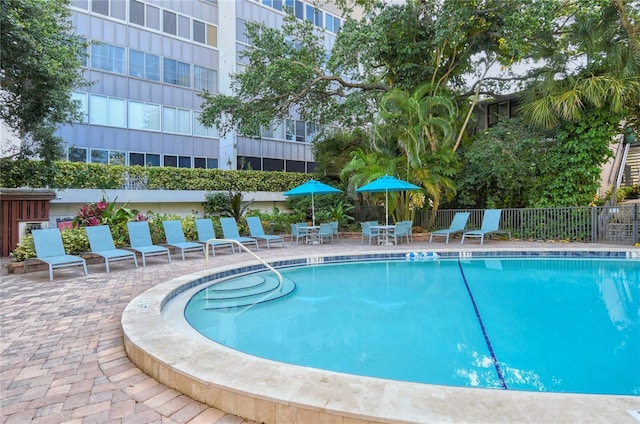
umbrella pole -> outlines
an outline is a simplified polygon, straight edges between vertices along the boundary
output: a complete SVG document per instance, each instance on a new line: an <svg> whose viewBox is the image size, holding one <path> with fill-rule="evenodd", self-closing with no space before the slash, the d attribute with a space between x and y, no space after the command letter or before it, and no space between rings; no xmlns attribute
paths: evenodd
<svg viewBox="0 0 640 424"><path fill-rule="evenodd" d="M388 220L388 190L385 190L386 200L385 200L386 218L386 226L388 226L389 225Z"/></svg>
<svg viewBox="0 0 640 424"><path fill-rule="evenodd" d="M314 195L312 192L312 224L315 228L315 212L314 199Z"/></svg>

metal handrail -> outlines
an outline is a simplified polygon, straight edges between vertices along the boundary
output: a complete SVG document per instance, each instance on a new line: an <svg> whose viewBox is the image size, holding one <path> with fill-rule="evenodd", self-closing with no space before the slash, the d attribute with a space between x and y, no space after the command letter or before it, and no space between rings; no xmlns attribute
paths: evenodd
<svg viewBox="0 0 640 424"><path fill-rule="evenodd" d="M229 239L216 239L207 240L205 248L205 268L208 269L209 252L210 242L216 241L217 242L226 242L234 244L240 248L244 250L251 255L256 259L268 269L274 273L277 277L279 282L278 286L271 292L274 292L282 288L283 284L283 278L281 274L273 267L266 262L237 240Z"/></svg>

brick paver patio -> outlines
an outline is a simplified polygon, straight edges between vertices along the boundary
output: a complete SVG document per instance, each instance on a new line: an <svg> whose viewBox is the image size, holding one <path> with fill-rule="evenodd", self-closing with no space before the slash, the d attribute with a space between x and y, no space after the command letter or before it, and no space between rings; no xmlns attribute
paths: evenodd
<svg viewBox="0 0 640 424"><path fill-rule="evenodd" d="M111 265L112 272L107 274L103 263L89 264L89 276L83 276L80 267L54 270L54 282L49 282L47 270L7 275L6 267L7 259L3 260L0 288L1 345L0 350L1 417L4 424L23 423L201 423L232 424L249 422L193 400L157 382L143 373L130 362L124 351L120 320L122 311L131 299L158 283L204 268L203 256L191 253L184 262L174 253L171 266L161 257L150 258L146 267L134 269L130 262L116 262ZM359 251L365 249L384 249L377 246L362 246L359 240L340 240L334 243L320 246L275 247L269 250L261 248L260 255L267 259L307 252ZM220 253L210 260L210 267L251 260L248 254ZM406 245L389 248L406 250L443 249L445 243L414 242L409 249ZM488 241L483 249L510 248L526 249L529 244L516 242ZM577 246L541 244L548 248L566 248ZM479 243L469 243L465 250L480 249ZM446 248L460 248L459 242L454 240Z"/></svg>

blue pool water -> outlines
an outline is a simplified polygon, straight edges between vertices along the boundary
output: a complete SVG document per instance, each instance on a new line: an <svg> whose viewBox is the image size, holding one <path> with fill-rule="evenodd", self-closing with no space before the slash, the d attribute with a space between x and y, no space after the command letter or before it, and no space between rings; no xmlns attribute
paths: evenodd
<svg viewBox="0 0 640 424"><path fill-rule="evenodd" d="M352 374L423 383L516 390L632 395L640 395L640 261L608 259L480 259L462 260L447 259L438 261L383 261L334 264L281 269L285 278L295 282L295 291L289 296L246 309L206 310L207 289L202 290L189 301L184 314L191 325L208 338L242 352L277 361Z"/></svg>

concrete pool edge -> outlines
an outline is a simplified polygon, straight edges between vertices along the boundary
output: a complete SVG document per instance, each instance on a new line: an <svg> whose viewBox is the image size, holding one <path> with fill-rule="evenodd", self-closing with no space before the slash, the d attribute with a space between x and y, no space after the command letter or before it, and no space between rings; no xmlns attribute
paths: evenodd
<svg viewBox="0 0 640 424"><path fill-rule="evenodd" d="M640 397L539 393L451 387L408 383L342 374L273 362L237 352L198 336L181 334L163 318L162 308L168 298L181 287L207 275L256 264L254 260L198 272L159 284L132 300L123 312L122 323L126 353L137 367L160 382L192 398L232 414L251 420L268 423L318 422L355 423L498 422L539 422L562 421L636 422L627 411L640 409ZM272 262L334 256L363 256L362 252L295 256L268 261ZM573 250L581 252L637 252L632 248ZM436 249L440 252L456 252L460 249ZM537 252L552 252L558 249L538 249ZM513 250L501 250L505 254L512 254Z"/></svg>

